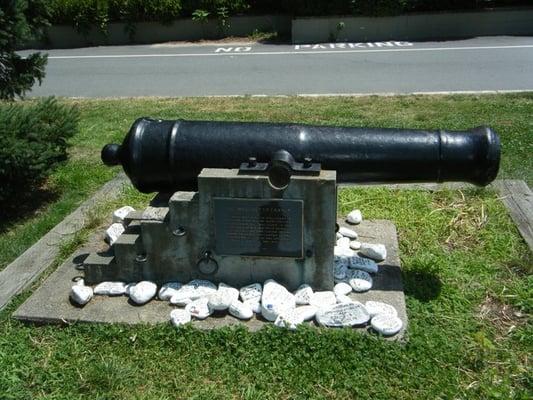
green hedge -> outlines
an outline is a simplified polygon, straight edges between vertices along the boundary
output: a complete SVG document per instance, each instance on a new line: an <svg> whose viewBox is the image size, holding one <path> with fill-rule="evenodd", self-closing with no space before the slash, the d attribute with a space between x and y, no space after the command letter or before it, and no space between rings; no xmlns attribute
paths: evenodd
<svg viewBox="0 0 533 400"><path fill-rule="evenodd" d="M81 32L87 31L91 26L96 26L103 30L105 30L109 22L121 21L131 23L141 21L154 21L167 22L180 17L182 8L180 0L70 0L50 0L48 5L51 16L51 22L54 24L71 24L77 28Z"/></svg>
<svg viewBox="0 0 533 400"><path fill-rule="evenodd" d="M67 141L76 131L79 114L76 109L59 104L55 99L51 98L32 103L26 104L14 102L0 102L0 183L0 206L15 203L22 193L30 192L41 184L57 164L67 159Z"/></svg>
<svg viewBox="0 0 533 400"><path fill-rule="evenodd" d="M499 6L526 5L531 4L531 0L370 0L49 0L48 4L51 14L51 23L56 24L71 24L81 31L85 31L92 26L96 26L105 31L108 23L121 21L133 24L140 21L158 21L165 23L180 17L191 17L196 10L201 10L210 17L218 17L245 13L250 14L261 14L286 13L297 16L340 15L367 15L374 16L399 14L406 12L469 9Z"/></svg>

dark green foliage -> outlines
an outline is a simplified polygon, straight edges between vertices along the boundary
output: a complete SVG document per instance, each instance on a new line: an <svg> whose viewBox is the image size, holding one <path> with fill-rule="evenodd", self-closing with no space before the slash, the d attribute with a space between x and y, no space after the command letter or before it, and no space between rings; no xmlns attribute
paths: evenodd
<svg viewBox="0 0 533 400"><path fill-rule="evenodd" d="M101 31L106 31L108 23L119 21L131 24L135 22L144 21L154 21L167 22L179 17L182 9L181 0L153 0L149 1L141 0L50 0L49 5L53 24L72 24L81 32L87 32L91 26L97 26Z"/></svg>
<svg viewBox="0 0 533 400"><path fill-rule="evenodd" d="M67 158L67 140L77 131L78 113L75 108L59 104L55 99L50 98L29 104L11 103L0 103L0 183L0 205L13 204L13 200L20 196L20 192L30 191L42 183L56 165Z"/></svg>
<svg viewBox="0 0 533 400"><path fill-rule="evenodd" d="M222 9L233 15L242 13L246 11L250 8L250 1L246 0L182 0L183 6L183 15L186 16L192 15L195 10L203 10L207 12L212 16L216 16Z"/></svg>
<svg viewBox="0 0 533 400"><path fill-rule="evenodd" d="M401 13L406 10L409 0L353 0L351 1L353 8L353 13L362 15L375 16L396 15Z"/></svg>
<svg viewBox="0 0 533 400"><path fill-rule="evenodd" d="M226 18L232 15L245 14L290 14L296 16L355 15L365 15L372 16L393 15L407 12L451 10L528 4L528 0L446 0L440 1L426 0L267 0L103 0L49 0L53 24L73 24L80 32L87 32L92 25L106 32L108 22L122 21L132 25L136 22L145 21L158 21L165 23L180 17L191 17L195 11L200 10L210 18Z"/></svg>
<svg viewBox="0 0 533 400"><path fill-rule="evenodd" d="M30 40L40 36L47 23L48 12L44 0L0 0L0 98L11 100L17 96L21 96L32 87L36 80L40 83L45 74L46 56L35 52L26 58L19 57L14 51Z"/></svg>

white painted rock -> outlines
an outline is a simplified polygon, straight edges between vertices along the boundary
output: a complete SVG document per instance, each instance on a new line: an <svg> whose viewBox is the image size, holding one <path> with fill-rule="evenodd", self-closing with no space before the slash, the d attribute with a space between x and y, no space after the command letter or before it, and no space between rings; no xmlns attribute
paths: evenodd
<svg viewBox="0 0 533 400"><path fill-rule="evenodd" d="M298 312L296 312L296 309L291 309L289 310L285 310L278 315L274 323L275 326L291 330L295 330L298 326L304 322L303 316Z"/></svg>
<svg viewBox="0 0 533 400"><path fill-rule="evenodd" d="M182 287L193 291L194 293L193 297L191 297L193 300L202 297L209 296L217 291L217 286L208 280L196 279L191 281Z"/></svg>
<svg viewBox="0 0 533 400"><path fill-rule="evenodd" d="M99 284L94 287L94 295L103 295L116 296L125 294L127 285L123 282L110 281L106 281Z"/></svg>
<svg viewBox="0 0 533 400"><path fill-rule="evenodd" d="M334 264L334 269L333 274L334 272L334 278L335 282L343 281L347 278L348 268L347 262L345 262L342 260L336 260Z"/></svg>
<svg viewBox="0 0 533 400"><path fill-rule="evenodd" d="M348 248L350 247L350 238L346 237L342 237L336 241L336 246Z"/></svg>
<svg viewBox="0 0 533 400"><path fill-rule="evenodd" d="M345 227L340 227L338 231L339 233L345 237L352 239L357 239L358 237L357 233L353 230L349 228Z"/></svg>
<svg viewBox="0 0 533 400"><path fill-rule="evenodd" d="M294 292L296 304L299 305L307 305L310 303L310 299L313 294L313 289L307 284L303 284Z"/></svg>
<svg viewBox="0 0 533 400"><path fill-rule="evenodd" d="M78 304L78 305L82 306L88 303L92 299L93 295L93 290L91 287L83 285L76 284L72 286L70 297L74 303Z"/></svg>
<svg viewBox="0 0 533 400"><path fill-rule="evenodd" d="M158 298L161 300L165 301L169 301L173 295L177 293L177 292L182 286L183 285L179 282L175 281L176 282L168 282L162 285L158 293Z"/></svg>
<svg viewBox="0 0 533 400"><path fill-rule="evenodd" d="M334 264L337 265L348 267L349 267L349 257L340 256L334 255Z"/></svg>
<svg viewBox="0 0 533 400"><path fill-rule="evenodd" d="M185 311L189 312L191 316L196 318L202 320L213 314L208 305L208 297L203 297L193 301L185 306Z"/></svg>
<svg viewBox="0 0 533 400"><path fill-rule="evenodd" d="M382 261L386 259L387 254L385 246L382 244L378 244L362 243L359 252L360 254L377 261Z"/></svg>
<svg viewBox="0 0 533 400"><path fill-rule="evenodd" d="M358 240L353 240L352 242L351 240L349 247L353 250L359 250L361 247L361 242L357 241Z"/></svg>
<svg viewBox="0 0 533 400"><path fill-rule="evenodd" d="M309 304L314 306L320 309L321 308L327 307L331 305L336 304L337 300L336 301L335 293L332 291L317 291L319 292L314 292L312 296L311 297L310 302Z"/></svg>
<svg viewBox="0 0 533 400"><path fill-rule="evenodd" d="M340 258L348 258L353 256L356 254L355 251L345 246L336 246L338 245L334 246L334 256Z"/></svg>
<svg viewBox="0 0 533 400"><path fill-rule="evenodd" d="M215 293L216 293L217 289L216 285L209 281L205 280L193 280L188 283L184 285L174 293L170 299L170 303L180 306L183 306L188 304L192 301L203 297L207 297Z"/></svg>
<svg viewBox="0 0 533 400"><path fill-rule="evenodd" d="M350 303L345 303L337 304L317 310L316 319L319 324L323 326L334 327L344 327L366 324L370 318L370 316L363 305L359 303Z"/></svg>
<svg viewBox="0 0 533 400"><path fill-rule="evenodd" d="M268 280L264 283L261 304L261 313L264 318L270 321L275 321L278 315L283 311L295 308L296 305L295 296L284 287L273 280Z"/></svg>
<svg viewBox="0 0 533 400"><path fill-rule="evenodd" d="M225 310L229 308L232 303L238 300L239 295L239 291L237 289L223 283L220 283L217 291L213 294L209 296L208 304L209 308L213 311Z"/></svg>
<svg viewBox="0 0 533 400"><path fill-rule="evenodd" d="M249 303L242 302L238 300L235 300L229 307L229 314L230 314L235 317L242 320L247 320L251 318L252 318L254 312L253 311L249 304Z"/></svg>
<svg viewBox="0 0 533 400"><path fill-rule="evenodd" d="M349 296L340 294L336 294L336 297L337 303L341 304L344 303L349 303L354 302ZM351 287L350 288L351 290Z"/></svg>
<svg viewBox="0 0 533 400"><path fill-rule="evenodd" d="M397 311L393 306L386 303L381 302L377 301L368 301L365 303L365 307L371 316L372 317L376 316L377 315L383 314L391 316L397 316Z"/></svg>
<svg viewBox="0 0 533 400"><path fill-rule="evenodd" d="M338 232L336 232L336 240L337 240L343 237L342 234L341 234Z"/></svg>
<svg viewBox="0 0 533 400"><path fill-rule="evenodd" d="M120 223L114 223L106 230L105 235L105 240L109 245L113 245L120 236L125 230L124 226Z"/></svg>
<svg viewBox="0 0 533 400"><path fill-rule="evenodd" d="M175 294L170 298L169 303L178 306L183 307L189 304L193 301L191 298L187 297L183 297L179 294Z"/></svg>
<svg viewBox="0 0 533 400"><path fill-rule="evenodd" d="M130 295L130 292L133 287L138 283L134 282L131 282L133 283L128 283L125 288L125 292L124 294L128 296Z"/></svg>
<svg viewBox="0 0 533 400"><path fill-rule="evenodd" d="M157 286L155 283L148 281L142 281L133 286L129 291L129 296L131 300L137 304L141 305L146 303L152 299L156 295L157 291Z"/></svg>
<svg viewBox="0 0 533 400"><path fill-rule="evenodd" d="M133 207L129 206L124 206L114 211L112 219L113 223L117 223L124 224L125 217L131 212L136 210Z"/></svg>
<svg viewBox="0 0 533 400"><path fill-rule="evenodd" d="M358 224L362 222L362 214L360 210L356 209L352 211L347 215L346 221L351 224Z"/></svg>
<svg viewBox="0 0 533 400"><path fill-rule="evenodd" d="M367 291L371 289L373 284L373 280L369 273L365 271L359 270L352 270L348 282L352 288L356 292L363 292Z"/></svg>
<svg viewBox="0 0 533 400"><path fill-rule="evenodd" d="M244 303L248 305L256 315L261 313L261 303L260 298L256 299L252 299L244 301Z"/></svg>
<svg viewBox="0 0 533 400"><path fill-rule="evenodd" d="M303 305L305 306L296 307L294 310L295 313L305 321L307 321L312 320L315 316L318 309L317 307L310 305Z"/></svg>
<svg viewBox="0 0 533 400"><path fill-rule="evenodd" d="M352 292L352 288L348 283L344 282L339 282L334 286L334 290L335 295L347 295Z"/></svg>
<svg viewBox="0 0 533 400"><path fill-rule="evenodd" d="M403 324L401 319L396 316L393 316L385 314L378 314L372 318L371 323L372 328L379 333L385 336L389 336L394 335L399 332L402 328Z"/></svg>
<svg viewBox="0 0 533 400"><path fill-rule="evenodd" d="M377 273L378 269L378 266L375 261L368 258L361 257L357 256L354 256L349 258L349 268L362 270L371 273Z"/></svg>
<svg viewBox="0 0 533 400"><path fill-rule="evenodd" d="M259 283L255 283L251 284L241 288L239 292L241 300L244 302L254 299L259 299L259 302L262 295L262 285Z"/></svg>
<svg viewBox="0 0 533 400"><path fill-rule="evenodd" d="M171 323L176 327L178 327L188 323L191 321L191 315L188 311L181 309L175 309L171 311L170 316Z"/></svg>
<svg viewBox="0 0 533 400"><path fill-rule="evenodd" d="M274 322L279 314L284 311L292 308L288 304L279 303L261 302L261 314L267 321Z"/></svg>

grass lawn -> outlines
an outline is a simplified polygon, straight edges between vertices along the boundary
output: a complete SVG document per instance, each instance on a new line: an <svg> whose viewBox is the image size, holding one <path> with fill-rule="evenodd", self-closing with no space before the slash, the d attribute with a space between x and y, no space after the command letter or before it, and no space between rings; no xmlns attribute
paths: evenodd
<svg viewBox="0 0 533 400"><path fill-rule="evenodd" d="M136 327L77 324L61 328L54 326L31 327L9 319L11 313L29 294L21 294L0 316L0 399L21 398L250 398L360 398L364 399L493 398L529 398L532 388L529 356L533 349L533 334L530 317L533 300L531 270L533 259L498 198L491 190L441 191L434 194L422 191L399 191L376 189L346 189L339 191L341 214L353 208L361 208L366 218L386 218L394 221L398 228L409 319L408 343L401 345L351 331L303 329L293 333L271 328L252 335L243 329L225 329L207 333L190 328L176 330L169 325ZM80 134L74 136L71 161L54 173L49 185L56 192L56 201L40 208L29 218L5 224L0 234L0 266L5 265L55 224L115 172L99 164L99 149L107 142L120 141L134 119L142 115L170 118L284 121L337 125L463 129L486 123L501 134L503 145L502 177L515 177L533 183L533 120L533 95L493 96L328 98L320 99L279 98L95 100L76 101L82 114ZM129 189L120 202L140 204L147 198ZM77 243L66 245L63 257Z"/></svg>

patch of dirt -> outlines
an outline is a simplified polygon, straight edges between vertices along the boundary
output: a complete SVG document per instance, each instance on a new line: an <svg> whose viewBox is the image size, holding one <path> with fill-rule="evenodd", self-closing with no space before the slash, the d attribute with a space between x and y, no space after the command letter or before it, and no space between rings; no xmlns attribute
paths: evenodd
<svg viewBox="0 0 533 400"><path fill-rule="evenodd" d="M446 212L451 216L446 228L446 235L445 244L450 250L459 249L469 249L478 246L480 243L479 231L488 223L488 216L483 202L476 204L469 204L463 193L459 191L461 198L452 198L435 196L434 205L434 211L442 211Z"/></svg>
<svg viewBox="0 0 533 400"><path fill-rule="evenodd" d="M256 36L251 36L239 37L241 36L230 36L218 39L202 39L194 41L172 41L161 43L152 44L151 47L179 47L202 46L214 46L223 44L226 45L233 45L237 46L242 45L265 44L290 44L288 38L281 37L273 33L264 33Z"/></svg>
<svg viewBox="0 0 533 400"><path fill-rule="evenodd" d="M482 321L488 322L496 328L498 338L502 338L508 335L519 326L525 324L528 319L528 315L521 312L511 305L502 303L501 301L491 295L487 295L481 304L477 316Z"/></svg>

